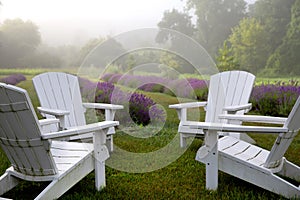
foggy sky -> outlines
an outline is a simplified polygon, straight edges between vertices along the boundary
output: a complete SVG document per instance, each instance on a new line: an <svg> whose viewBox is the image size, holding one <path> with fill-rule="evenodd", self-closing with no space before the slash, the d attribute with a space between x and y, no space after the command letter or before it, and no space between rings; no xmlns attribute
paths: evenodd
<svg viewBox="0 0 300 200"><path fill-rule="evenodd" d="M16 0L1 0L2 4L0 7L0 24L6 19L20 18L24 20L30 20L37 24L41 33L43 42L53 46L68 44L77 45L83 45L88 39L101 36L113 36L128 31L143 28L156 27L158 22L162 19L164 11L173 9L174 8L182 10L186 0L153 0L149 1L135 0L87 0L83 1L59 0L47 0L43 1L37 0L28 0L24 1ZM251 4L256 0L246 0Z"/></svg>

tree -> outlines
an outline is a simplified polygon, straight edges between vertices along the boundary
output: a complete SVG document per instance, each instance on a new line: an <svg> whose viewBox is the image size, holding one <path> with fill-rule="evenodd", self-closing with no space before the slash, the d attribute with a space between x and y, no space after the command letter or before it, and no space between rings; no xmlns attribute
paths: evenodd
<svg viewBox="0 0 300 200"><path fill-rule="evenodd" d="M125 51L121 44L114 39L112 38L95 38L90 40L81 48L78 62L79 64L83 63L84 67L88 67L92 66L97 67L104 67L109 64L116 61L115 59L119 59L115 56L119 56L126 52Z"/></svg>
<svg viewBox="0 0 300 200"><path fill-rule="evenodd" d="M171 10L173 11L166 11L164 14L163 19L157 24L160 29L159 33L157 34L156 41L160 43L163 43L167 41L171 40L173 48L177 48L178 45L181 45L180 41L179 37L178 39L175 35L170 35L170 33L169 32L164 30L165 29L171 29L179 32L191 37L194 34L195 30L194 26L191 21L191 16L190 16L186 13L182 13L175 9Z"/></svg>
<svg viewBox="0 0 300 200"><path fill-rule="evenodd" d="M289 75L300 75L300 56L299 58L300 47L300 0L296 0L292 7L291 12L291 21L288 27L288 29L283 41L282 45L279 46L274 53L270 58L268 61L267 67L269 68L273 68L277 69L279 73Z"/></svg>
<svg viewBox="0 0 300 200"><path fill-rule="evenodd" d="M222 48L219 49L219 52L217 58L216 57L217 62L217 66L219 71L226 71L239 69L239 65L240 66L237 60L234 56L232 47L229 47L228 42L229 41L225 41Z"/></svg>
<svg viewBox="0 0 300 200"><path fill-rule="evenodd" d="M268 35L267 32L262 25L257 19L253 18L246 18L241 21L239 25L233 29L232 33L229 37L228 41L229 41L232 47L233 56L237 59L240 64L241 68L250 72L257 74L260 70L264 68L266 63L266 60L269 56L270 49L269 45L265 39Z"/></svg>
<svg viewBox="0 0 300 200"><path fill-rule="evenodd" d="M38 28L35 24L30 21L25 22L20 19L15 19L13 20L5 20L3 24L0 28L0 36L2 40L0 47L0 67L25 67L26 63L23 62L24 58L26 61L26 57L33 55L37 47L41 41L41 37Z"/></svg>
<svg viewBox="0 0 300 200"><path fill-rule="evenodd" d="M188 8L191 10L195 9L195 14L197 17L197 31L195 37L206 50L213 56L217 54L218 49L228 37L231 33L231 29L237 25L238 25L239 21L246 16L246 4L244 0L192 0L188 0Z"/></svg>
<svg viewBox="0 0 300 200"><path fill-rule="evenodd" d="M186 37L193 37L196 30L191 20L191 16L186 12L180 12L174 8L172 11L166 11L162 20L157 24L160 29L156 37L156 41L159 43L170 43L171 45L169 49L175 52L188 52L190 51L190 47L188 43L186 43ZM181 58L172 54L167 52L163 52L160 56L159 62L166 66L170 67L176 70L184 72L190 71L194 69L192 65ZM199 57L198 52L190 52L190 56L193 54L198 54L194 56ZM175 30L180 33L175 33L167 29ZM171 74L171 72L167 72L167 74ZM172 78L176 77L172 75ZM184 34L185 36L181 35Z"/></svg>
<svg viewBox="0 0 300 200"><path fill-rule="evenodd" d="M259 20L261 24L265 27L265 30L268 30L268 35L269 35L266 39L270 46L270 50L272 54L275 50L283 41L284 36L285 36L287 31L288 25L291 19L291 8L295 1L296 0L256 0L255 4L251 5L249 10L249 15Z"/></svg>

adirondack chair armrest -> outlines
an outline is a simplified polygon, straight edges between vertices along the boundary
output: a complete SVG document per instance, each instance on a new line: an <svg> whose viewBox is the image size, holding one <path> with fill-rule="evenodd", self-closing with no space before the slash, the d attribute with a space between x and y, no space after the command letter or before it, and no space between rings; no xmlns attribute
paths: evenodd
<svg viewBox="0 0 300 200"><path fill-rule="evenodd" d="M85 108L98 109L111 110L115 110L124 109L124 106L120 105L111 104L101 103L83 103L83 105Z"/></svg>
<svg viewBox="0 0 300 200"><path fill-rule="evenodd" d="M61 130L65 129L65 115L69 115L70 113L70 111L55 109L51 109L43 107L37 107L38 111L42 114L46 114L55 116L55 118L59 119L59 129Z"/></svg>
<svg viewBox="0 0 300 200"><path fill-rule="evenodd" d="M40 127L41 126L45 126L53 124L58 124L59 123L59 119L54 118L52 119L45 119L39 120Z"/></svg>
<svg viewBox="0 0 300 200"><path fill-rule="evenodd" d="M227 106L223 108L224 111L228 111L226 112L230 114L235 114L237 112L241 110L245 110L246 113L250 111L252 107L252 104L250 103L242 105L231 106Z"/></svg>
<svg viewBox="0 0 300 200"><path fill-rule="evenodd" d="M169 105L169 108L178 109L182 109L186 108L186 109L190 108L205 107L207 104L207 102L191 102L187 103L184 103Z"/></svg>
<svg viewBox="0 0 300 200"><path fill-rule="evenodd" d="M169 105L169 108L176 109L178 116L179 120L182 122L188 121L187 120L187 109L193 108L204 107L204 110L207 104L207 102L188 102L190 103L185 103Z"/></svg>
<svg viewBox="0 0 300 200"><path fill-rule="evenodd" d="M37 108L40 113L43 114L47 114L52 115L56 117L57 116L62 116L69 115L70 113L69 111L56 109L51 109L43 107L39 107Z"/></svg>
<svg viewBox="0 0 300 200"><path fill-rule="evenodd" d="M97 109L105 110L105 119L106 121L110 121L114 120L114 118L116 110L122 109L125 107L121 105L110 104L102 103L83 103L84 108Z"/></svg>
<svg viewBox="0 0 300 200"><path fill-rule="evenodd" d="M218 118L222 119L233 120L237 120L245 122L254 122L259 123L276 124L283 124L286 122L287 118L279 117L266 116L252 115L242 115L226 114L222 114L218 116L220 117Z"/></svg>
<svg viewBox="0 0 300 200"><path fill-rule="evenodd" d="M57 132L50 133L46 133L42 134L42 138L45 139L50 139L67 138L76 135L78 135L93 132L101 130L110 128L111 127L118 126L120 122L116 121L102 121L104 122L100 122L86 125L82 126L78 126L78 127L70 129Z"/></svg>
<svg viewBox="0 0 300 200"><path fill-rule="evenodd" d="M190 128L195 129L201 129L205 131L213 131L232 132L242 132L265 133L275 133L279 134L280 133L284 133L288 132L288 128L282 127L259 126L249 126L230 124L219 123L201 122L196 122L198 123L193 123L190 127Z"/></svg>

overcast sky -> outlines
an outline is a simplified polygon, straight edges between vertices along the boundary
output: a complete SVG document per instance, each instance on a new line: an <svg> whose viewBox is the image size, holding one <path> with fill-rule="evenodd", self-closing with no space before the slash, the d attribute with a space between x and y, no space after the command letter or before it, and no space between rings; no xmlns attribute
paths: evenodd
<svg viewBox="0 0 300 200"><path fill-rule="evenodd" d="M140 28L156 27L157 23L162 19L165 10L170 10L174 8L182 10L186 0L86 0L82 1L76 0L1 0L2 4L0 7L0 23L8 18L12 19L16 18L20 18L24 20L30 20L39 26L44 41L54 45L58 45L66 43L69 44L75 43L80 44L84 43L88 38L100 36L115 35L123 32Z"/></svg>
<svg viewBox="0 0 300 200"><path fill-rule="evenodd" d="M68 43L76 43L76 40L84 40L84 38L100 36L101 35L114 35L122 32L139 28L152 27L156 27L157 23L162 19L164 11L174 8L181 9L185 3L180 0L105 0L86 0L82 1L74 0L1 0L2 4L0 8L0 22L2 22L6 19L20 18L24 20L31 20L39 26L42 33L43 39L51 43L61 43L64 41ZM77 41L79 43L85 41ZM71 34L69 37L65 36Z"/></svg>

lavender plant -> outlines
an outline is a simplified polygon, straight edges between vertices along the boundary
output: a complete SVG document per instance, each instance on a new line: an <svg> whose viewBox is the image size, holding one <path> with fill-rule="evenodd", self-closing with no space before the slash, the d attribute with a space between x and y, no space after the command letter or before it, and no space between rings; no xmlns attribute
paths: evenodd
<svg viewBox="0 0 300 200"><path fill-rule="evenodd" d="M171 80L166 78L154 76L138 76L132 75L110 74L105 74L101 79L115 84L117 83L131 88L138 89L149 92L157 92L164 93L169 95L187 98L202 100L206 100L207 98L208 90L207 85L207 81L194 78L185 79Z"/></svg>
<svg viewBox="0 0 300 200"><path fill-rule="evenodd" d="M125 92L120 89L116 87L111 83L107 82L103 82L95 83L90 81L86 79L80 78L80 85L81 93L85 99L99 103L108 103L121 104L125 106L124 110L119 111L115 118L122 123L128 123L128 116L126 111L129 111L129 114L132 121L139 125L147 126L151 121L158 121L164 118L162 115L164 114L163 110L156 106L156 103L150 98L142 94L136 92L132 93ZM100 112L102 111L98 111L98 114L104 114Z"/></svg>
<svg viewBox="0 0 300 200"><path fill-rule="evenodd" d="M20 74L13 74L7 77L3 77L5 78L0 79L0 82L2 82L13 85L16 85L21 82L26 80L26 77L24 75Z"/></svg>
<svg viewBox="0 0 300 200"><path fill-rule="evenodd" d="M298 86L298 82L290 81L288 82L278 82L275 84L264 84L254 87L252 93L250 100L252 104L253 109L257 112L263 115L280 116L287 116L290 112L295 102L300 94L300 87Z"/></svg>

